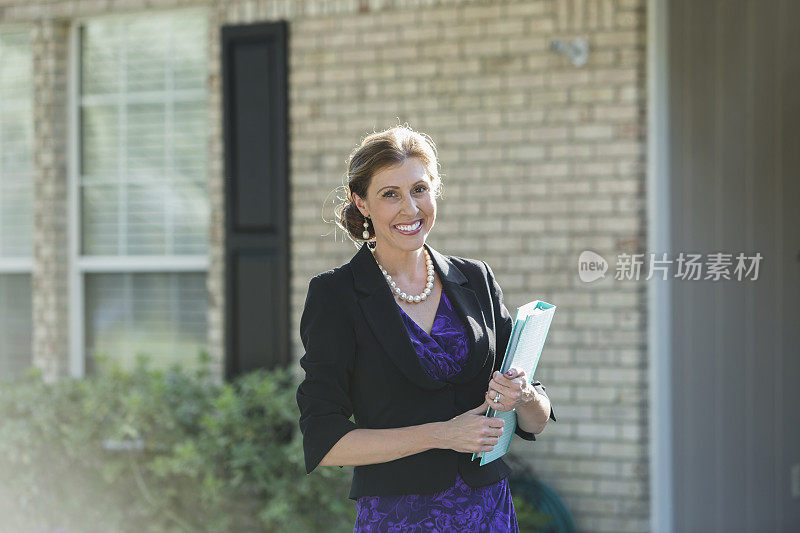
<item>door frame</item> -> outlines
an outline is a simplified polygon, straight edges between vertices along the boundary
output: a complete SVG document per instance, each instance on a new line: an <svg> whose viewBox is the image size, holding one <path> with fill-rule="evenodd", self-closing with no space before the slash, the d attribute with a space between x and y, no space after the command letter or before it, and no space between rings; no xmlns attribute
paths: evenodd
<svg viewBox="0 0 800 533"><path fill-rule="evenodd" d="M672 281L670 277L665 281L653 276L647 284L647 318L649 417L649 448L650 530L656 533L670 533L674 530L673 517L673 503L672 378L671 374L672 332L672 302L671 295ZM647 246L650 253L667 253L672 257L670 226L671 221L669 147L668 25L668 0L647 0L647 60L647 165L646 170Z"/></svg>

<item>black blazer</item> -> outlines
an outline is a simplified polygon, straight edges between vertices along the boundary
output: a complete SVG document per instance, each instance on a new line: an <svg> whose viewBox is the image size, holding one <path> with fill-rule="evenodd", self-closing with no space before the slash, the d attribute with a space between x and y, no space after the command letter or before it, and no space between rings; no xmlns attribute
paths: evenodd
<svg viewBox="0 0 800 533"><path fill-rule="evenodd" d="M413 347L394 296L365 242L349 263L314 276L310 281L300 324L300 331L305 353L299 361L306 374L297 391L296 397L300 412L299 426L302 432L306 471L309 475L341 437L355 428L394 428L448 420L481 404L493 372L499 370L511 333L512 319L503 302L502 292L487 264L483 261L443 255L425 244L448 297L467 327L470 345L469 356L462 372L446 381L437 380L426 372ZM496 483L511 472L501 457L481 467L471 454L448 449L433 449L383 463L355 466L349 498L371 495L425 494L440 491L454 485L457 470L468 485L475 487ZM517 427L516 434L526 440L535 440L535 436ZM544 386L534 381L537 392L544 394ZM556 420L551 408L550 419Z"/></svg>

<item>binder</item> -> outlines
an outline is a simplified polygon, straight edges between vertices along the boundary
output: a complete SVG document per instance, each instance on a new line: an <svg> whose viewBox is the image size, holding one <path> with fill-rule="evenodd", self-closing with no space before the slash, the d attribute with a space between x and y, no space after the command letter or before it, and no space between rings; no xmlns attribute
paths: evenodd
<svg viewBox="0 0 800 533"><path fill-rule="evenodd" d="M518 308L512 327L510 338L501 367L500 372L504 373L512 366L524 370L528 383L532 381L556 307L555 305L539 300L535 300ZM508 450L517 425L517 417L516 410L508 411L498 411L489 406L486 416L501 418L505 421L503 433L492 451L473 453L471 460L480 459L480 467L506 454Z"/></svg>

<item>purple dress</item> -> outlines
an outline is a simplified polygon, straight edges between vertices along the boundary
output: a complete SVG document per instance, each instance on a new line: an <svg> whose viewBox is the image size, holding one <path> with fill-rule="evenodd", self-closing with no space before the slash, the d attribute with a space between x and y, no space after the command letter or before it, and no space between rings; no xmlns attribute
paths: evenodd
<svg viewBox="0 0 800 533"><path fill-rule="evenodd" d="M357 513L354 533L393 532L446 532L450 531L502 533L519 531L510 491L505 478L493 484L474 488L466 484L458 472L453 486L437 493L390 496L362 496L357 499ZM425 369L436 379L445 380L458 374L468 354L469 343L464 324L446 296L443 290L430 335L421 328L400 308L402 316L414 347Z"/></svg>

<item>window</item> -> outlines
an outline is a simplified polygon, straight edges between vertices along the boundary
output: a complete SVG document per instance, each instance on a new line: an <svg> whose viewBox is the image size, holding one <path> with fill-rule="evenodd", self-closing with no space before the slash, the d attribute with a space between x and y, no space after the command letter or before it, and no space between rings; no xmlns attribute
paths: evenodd
<svg viewBox="0 0 800 533"><path fill-rule="evenodd" d="M33 136L31 88L31 71L32 61L29 34L27 28L0 28L0 379L17 376L31 365L32 327L31 285L30 279L32 250L32 160Z"/></svg>
<svg viewBox="0 0 800 533"><path fill-rule="evenodd" d="M93 19L78 23L76 37L79 56L76 119L78 138L75 169L77 249L73 250L77 291L75 305L83 323L72 324L80 333L76 357L85 358L84 371L91 374L97 353L102 353L128 367L140 353L151 357L153 367L167 367L176 362L190 368L206 345L206 287L208 210L206 132L206 15L191 11Z"/></svg>

